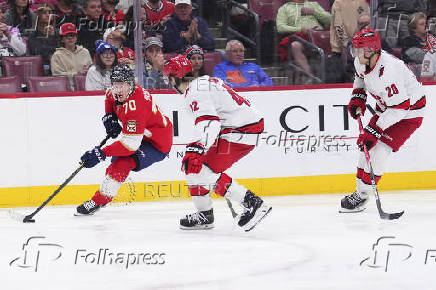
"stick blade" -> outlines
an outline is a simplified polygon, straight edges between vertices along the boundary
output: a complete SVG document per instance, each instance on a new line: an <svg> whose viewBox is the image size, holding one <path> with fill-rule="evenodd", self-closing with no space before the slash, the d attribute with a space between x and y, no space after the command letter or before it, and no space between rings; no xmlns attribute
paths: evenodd
<svg viewBox="0 0 436 290"><path fill-rule="evenodd" d="M8 212L11 218L19 222L28 223L33 223L36 221L30 217L20 213L12 210L11 208Z"/></svg>
<svg viewBox="0 0 436 290"><path fill-rule="evenodd" d="M396 213L389 213L391 214L385 213L383 213L379 216L383 219L391 220L400 218L404 213L404 211Z"/></svg>

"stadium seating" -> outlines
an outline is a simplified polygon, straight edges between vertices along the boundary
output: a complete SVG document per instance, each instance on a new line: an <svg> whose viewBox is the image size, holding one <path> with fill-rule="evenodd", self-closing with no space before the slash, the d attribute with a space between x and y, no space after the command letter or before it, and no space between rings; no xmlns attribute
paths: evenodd
<svg viewBox="0 0 436 290"><path fill-rule="evenodd" d="M204 56L204 68L207 75L213 75L213 72L216 64L220 63L222 61L221 54L220 52L216 51L217 52L205 53Z"/></svg>
<svg viewBox="0 0 436 290"><path fill-rule="evenodd" d="M21 85L18 77L17 76L13 76L11 77L6 77L0 78L0 93L11 93L22 92Z"/></svg>
<svg viewBox="0 0 436 290"><path fill-rule="evenodd" d="M327 56L331 54L330 35L330 31L326 30L309 30L309 35L311 42L320 48L324 50L325 55Z"/></svg>
<svg viewBox="0 0 436 290"><path fill-rule="evenodd" d="M20 84L25 84L28 77L35 76L43 76L43 67L42 60L41 56L33 56L29 57L2 57L3 75L6 76L16 76L19 78Z"/></svg>
<svg viewBox="0 0 436 290"><path fill-rule="evenodd" d="M71 91L70 84L67 76L55 76L53 77L29 77L27 81L28 89L29 92L58 92Z"/></svg>
<svg viewBox="0 0 436 290"><path fill-rule="evenodd" d="M74 89L76 91L83 91L85 90L86 76L84 75L76 75L73 77Z"/></svg>

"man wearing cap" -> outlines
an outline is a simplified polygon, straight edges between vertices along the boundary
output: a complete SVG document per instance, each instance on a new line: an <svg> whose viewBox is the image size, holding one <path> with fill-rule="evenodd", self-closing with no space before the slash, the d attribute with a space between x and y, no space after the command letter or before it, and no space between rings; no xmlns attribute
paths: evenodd
<svg viewBox="0 0 436 290"><path fill-rule="evenodd" d="M170 53L174 52L179 53L184 53L189 46L196 44L204 50L209 51L214 50L214 41L206 21L199 17L192 17L192 9L191 0L175 0L175 13L165 24L165 29L163 33L163 43L165 52Z"/></svg>
<svg viewBox="0 0 436 290"><path fill-rule="evenodd" d="M144 63L143 84L146 89L153 89L170 88L172 87L167 78L162 74L164 63L164 58L162 50L164 44L156 37L148 37L144 43Z"/></svg>
<svg viewBox="0 0 436 290"><path fill-rule="evenodd" d="M77 24L78 21L80 17L83 17L84 13L82 8L81 6L77 4L75 0L58 0L55 6L54 7L53 12L56 16L56 26L59 27L63 24L70 23Z"/></svg>
<svg viewBox="0 0 436 290"><path fill-rule="evenodd" d="M51 59L51 70L53 76L61 75L65 75L69 77L71 86L73 85L73 81L72 77L77 74L82 75L86 74L92 61L88 50L82 46L76 44L77 42L77 33L76 26L71 23L66 23L61 26L59 31L61 47L57 48Z"/></svg>

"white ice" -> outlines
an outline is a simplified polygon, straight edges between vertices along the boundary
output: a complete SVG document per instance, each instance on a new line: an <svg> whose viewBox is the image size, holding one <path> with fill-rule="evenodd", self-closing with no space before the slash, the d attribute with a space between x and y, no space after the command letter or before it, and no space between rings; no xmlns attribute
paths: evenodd
<svg viewBox="0 0 436 290"><path fill-rule="evenodd" d="M73 217L74 206L49 206L36 215L36 224L20 223L10 218L6 209L0 209L0 290L55 289L223 289L379 289L436 289L436 191L406 191L382 194L382 205L386 212L406 211L398 221L380 220L373 197L366 212L354 214L338 214L338 205L342 195L313 195L264 198L273 208L271 214L250 233L242 232L233 222L229 210L223 200L214 200L215 228L207 231L183 231L178 228L178 221L181 216L194 210L191 202L183 201L138 203L126 206L110 206L90 217ZM126 253L135 264L126 266L126 261L91 263L100 249L107 249L108 253ZM164 253L158 265L136 264L137 253ZM29 214L34 208L16 209L16 211ZM36 258L39 252L38 267L35 272ZM23 248L23 244L31 237L29 244ZM378 245L373 250L373 245L380 238Z"/></svg>

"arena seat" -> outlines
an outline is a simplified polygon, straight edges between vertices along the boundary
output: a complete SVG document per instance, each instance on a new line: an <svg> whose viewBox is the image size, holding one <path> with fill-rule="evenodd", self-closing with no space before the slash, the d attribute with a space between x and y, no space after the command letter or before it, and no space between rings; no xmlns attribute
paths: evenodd
<svg viewBox="0 0 436 290"><path fill-rule="evenodd" d="M2 57L3 75L6 76L17 76L21 84L25 84L28 77L38 76L42 76L44 75L43 71L43 67L42 60L41 56L32 56L28 57Z"/></svg>
<svg viewBox="0 0 436 290"><path fill-rule="evenodd" d="M29 77L27 81L28 89L29 92L58 92L71 91L70 84L67 76L54 76L52 77Z"/></svg>
<svg viewBox="0 0 436 290"><path fill-rule="evenodd" d="M309 36L311 40L312 43L324 50L325 55L327 56L331 54L330 35L330 31L326 30L309 30Z"/></svg>
<svg viewBox="0 0 436 290"><path fill-rule="evenodd" d="M74 89L76 91L82 91L86 90L85 87L86 79L86 75L76 75L73 77Z"/></svg>
<svg viewBox="0 0 436 290"><path fill-rule="evenodd" d="M11 93L22 92L21 85L18 77L17 76L13 76L11 77L4 77L0 78L0 93Z"/></svg>
<svg viewBox="0 0 436 290"><path fill-rule="evenodd" d="M217 51L215 52L205 53L204 56L204 68L207 75L212 75L216 64L220 63L222 61L221 54L221 53Z"/></svg>

